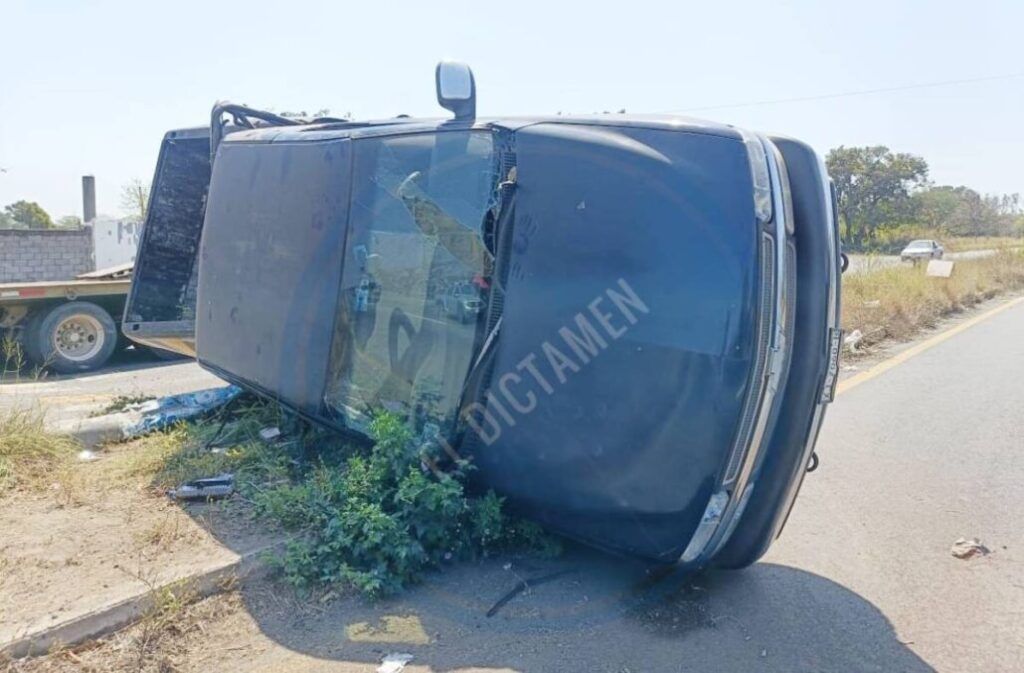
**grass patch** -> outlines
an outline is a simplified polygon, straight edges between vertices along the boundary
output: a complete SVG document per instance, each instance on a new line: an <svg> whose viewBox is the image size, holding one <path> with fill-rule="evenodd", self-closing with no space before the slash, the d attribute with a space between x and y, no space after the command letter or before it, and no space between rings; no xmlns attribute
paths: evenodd
<svg viewBox="0 0 1024 673"><path fill-rule="evenodd" d="M425 570L457 559L482 556L505 550L527 550L554 555L560 545L535 524L507 515L502 500L492 492L472 493L465 486L470 463L446 464L444 470L427 469L427 464L445 464L439 448L418 447L408 426L391 414L381 414L372 422L373 444L349 442L290 417L273 404L246 402L229 414L228 420L212 418L142 439L134 474L149 473L153 487L163 490L190 480L233 472L238 495L250 504L256 516L294 533L285 552L272 560L287 582L302 590L330 586L351 586L371 597L393 594L418 581ZM269 425L281 427L284 439L270 444L259 437L258 430Z"/></svg>
<svg viewBox="0 0 1024 673"><path fill-rule="evenodd" d="M924 265L877 268L845 276L843 282L842 325L847 334L859 329L864 336L861 346L868 346L887 338L901 340L907 339L922 329L934 326L939 319L990 298L1002 292L1024 288L1024 254L1020 251L1002 251L992 256L978 259L956 261L952 277L947 279L926 277Z"/></svg>
<svg viewBox="0 0 1024 673"><path fill-rule="evenodd" d="M46 375L45 365L35 365L30 368L23 347L19 341L9 336L3 336L0 340L0 381L7 383L14 383L38 381L45 379Z"/></svg>
<svg viewBox="0 0 1024 673"><path fill-rule="evenodd" d="M198 535L195 527L185 522L182 517L169 514L149 527L133 534L134 539L137 545L148 550L169 551L175 547L179 542L197 539Z"/></svg>
<svg viewBox="0 0 1024 673"><path fill-rule="evenodd" d="M38 410L15 410L0 412L0 496L13 490L28 489L37 489L52 482L55 475L66 469L79 447L78 443L71 437L52 433L45 429L43 413Z"/></svg>
<svg viewBox="0 0 1024 673"><path fill-rule="evenodd" d="M959 252L977 250L985 250L1024 247L1024 238L1016 237L1001 237L979 236L977 237L951 237L939 239L947 252Z"/></svg>

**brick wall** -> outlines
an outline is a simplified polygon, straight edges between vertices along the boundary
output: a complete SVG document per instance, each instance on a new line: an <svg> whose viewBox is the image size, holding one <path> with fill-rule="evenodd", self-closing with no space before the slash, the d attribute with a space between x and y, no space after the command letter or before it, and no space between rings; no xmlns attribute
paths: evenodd
<svg viewBox="0 0 1024 673"><path fill-rule="evenodd" d="M93 270L93 245L91 228L63 230L0 230L0 283L74 279L76 275Z"/></svg>

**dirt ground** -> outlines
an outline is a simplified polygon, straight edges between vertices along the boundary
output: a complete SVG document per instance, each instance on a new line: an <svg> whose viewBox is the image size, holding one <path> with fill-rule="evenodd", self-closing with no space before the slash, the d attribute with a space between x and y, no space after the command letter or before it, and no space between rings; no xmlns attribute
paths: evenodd
<svg viewBox="0 0 1024 673"><path fill-rule="evenodd" d="M55 473L53 480L43 491L7 495L0 505L0 642L7 642L31 631L128 598L154 585L215 566L270 543L275 534L252 523L242 501L182 506L152 487L137 442L109 447L93 462L80 462Z"/></svg>
<svg viewBox="0 0 1024 673"><path fill-rule="evenodd" d="M652 575L640 564L611 559L587 550L572 549L565 558L548 560L504 558L453 566L431 575L424 584L397 599L372 603L358 596L331 593L303 596L271 579L256 580L234 590L147 620L118 634L80 648L11 664L10 671L41 673L51 671L374 671L386 654L407 653L413 656L407 672L449 671L568 670L609 671L669 670L654 663L672 660L673 644L692 632L714 628L729 616L715 613L706 596L705 578ZM525 578L554 576L550 581L517 593L490 618L487 613ZM639 648L652 650L651 668L637 668ZM603 659L611 648L621 656L595 667L592 655L600 650ZM747 654L753 662L760 658L756 643L750 643ZM590 641L602 643L589 656L582 649Z"/></svg>
<svg viewBox="0 0 1024 673"><path fill-rule="evenodd" d="M616 559L586 549L570 548L564 557L548 560L501 558L449 567L429 575L423 584L394 599L372 603L353 595L320 594L303 597L272 579L256 580L188 607L172 608L120 633L67 652L11 663L9 673L108 671L208 672L219 671L369 673L389 654L413 655L406 672L533 671L552 672L579 671L607 673L738 671L894 671L920 673L931 670L896 640L892 628L878 610L846 589L822 577L782 565L763 563L743 572L661 576L638 563ZM519 592L490 618L487 613L523 579L556 575L553 580Z"/></svg>

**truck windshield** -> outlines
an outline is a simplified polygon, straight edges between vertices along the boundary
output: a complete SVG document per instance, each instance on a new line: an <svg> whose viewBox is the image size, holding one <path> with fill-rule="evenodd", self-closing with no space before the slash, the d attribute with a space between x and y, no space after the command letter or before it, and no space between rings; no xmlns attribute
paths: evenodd
<svg viewBox="0 0 1024 673"><path fill-rule="evenodd" d="M452 131L360 140L355 147L350 223L325 398L326 406L351 428L365 433L372 411L385 409L401 414L421 429L430 423L445 433L453 427L464 381L471 364L483 302L450 301L456 287L462 300L473 291L483 298L493 260L482 239L483 222L495 192L497 174L491 134L483 131Z"/></svg>

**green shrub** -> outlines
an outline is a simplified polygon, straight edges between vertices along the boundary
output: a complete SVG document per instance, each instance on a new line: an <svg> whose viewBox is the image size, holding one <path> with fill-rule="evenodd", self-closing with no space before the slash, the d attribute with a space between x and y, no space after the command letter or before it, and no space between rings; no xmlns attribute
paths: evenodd
<svg viewBox="0 0 1024 673"><path fill-rule="evenodd" d="M427 459L436 460L441 457L418 450L408 429L394 414L380 414L370 426L375 445L333 465L322 461L300 482L258 492L252 497L260 513L299 533L276 561L288 582L299 587L321 584L349 584L371 597L392 594L417 581L424 570L448 560L488 554L501 549L526 546L547 553L556 553L559 547L538 525L509 518L502 510L502 500L491 491L479 496L467 495L463 483L468 464L454 464L449 472L435 472L426 468Z"/></svg>
<svg viewBox="0 0 1024 673"><path fill-rule="evenodd" d="M252 506L257 517L276 523L294 534L284 552L272 560L289 583L301 588L324 584L349 585L372 597L393 594L419 579L425 570L450 560L486 555L502 550L525 549L550 555L560 552L560 544L536 524L511 517L503 511L503 500L490 491L479 495L466 493L464 482L471 465L466 462L450 463L438 447L420 447L403 421L391 413L378 414L371 424L372 446L343 443L336 435L316 428L284 413L276 404L245 399L231 411L145 438L161 464L154 470L153 485L163 490L187 481L226 472L234 473L236 489ZM277 424L289 439L270 444L258 438L260 428ZM435 468L446 464L446 472Z"/></svg>

